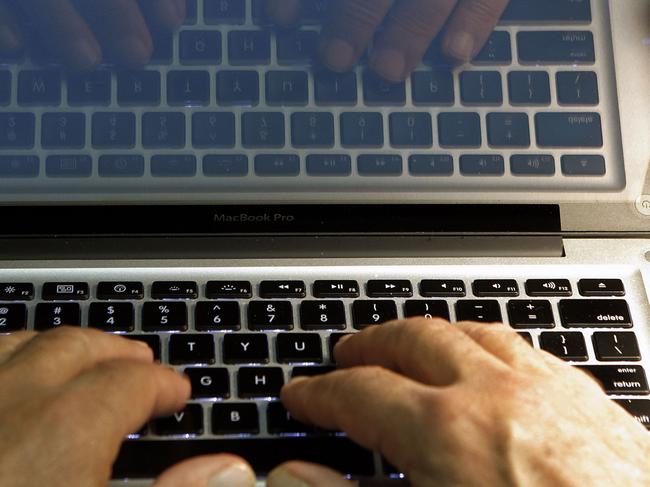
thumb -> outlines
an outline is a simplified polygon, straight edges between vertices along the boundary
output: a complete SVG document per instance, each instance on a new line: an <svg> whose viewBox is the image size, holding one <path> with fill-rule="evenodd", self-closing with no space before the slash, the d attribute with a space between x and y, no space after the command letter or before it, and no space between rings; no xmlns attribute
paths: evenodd
<svg viewBox="0 0 650 487"><path fill-rule="evenodd" d="M359 483L346 480L342 474L328 468L318 465L304 462L292 461L283 464L271 471L267 478L267 487L357 487Z"/></svg>
<svg viewBox="0 0 650 487"><path fill-rule="evenodd" d="M256 479L255 474L250 466L242 458L232 455L221 454L197 457L180 463L163 472L151 487L254 487Z"/></svg>

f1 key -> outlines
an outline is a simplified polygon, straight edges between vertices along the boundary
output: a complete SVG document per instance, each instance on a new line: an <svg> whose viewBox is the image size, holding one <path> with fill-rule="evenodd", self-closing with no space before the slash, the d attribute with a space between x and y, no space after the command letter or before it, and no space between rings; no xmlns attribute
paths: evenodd
<svg viewBox="0 0 650 487"><path fill-rule="evenodd" d="M306 294L306 287L304 281L262 281L260 284L260 288L259 293L262 298L304 298Z"/></svg>
<svg viewBox="0 0 650 487"><path fill-rule="evenodd" d="M413 294L413 290L410 281L406 280L371 280L367 282L367 293L369 297L411 297Z"/></svg>

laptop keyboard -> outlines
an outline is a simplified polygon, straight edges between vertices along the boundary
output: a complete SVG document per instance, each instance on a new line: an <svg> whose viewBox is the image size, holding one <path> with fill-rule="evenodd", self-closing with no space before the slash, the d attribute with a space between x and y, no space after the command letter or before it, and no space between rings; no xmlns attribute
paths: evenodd
<svg viewBox="0 0 650 487"><path fill-rule="evenodd" d="M631 284L613 276L581 278L537 275L533 277L519 276L469 278L450 275L442 278L368 275L361 274L323 279L292 276L262 280L229 280L226 274L207 279L185 275L181 280L171 274L168 280L93 281L62 281L4 282L0 284L0 333L27 329L48 330L64 324L96 328L146 342L153 350L156 359L188 374L192 383L192 398L186 408L173 416L154 420L127 440L115 468L115 478L151 477L168 465L190 455L228 451L246 456L261 475L283 460L300 459L324 463L354 476L395 476L399 473L350 441L343 433L322 430L294 421L279 401L280 388L293 376L322 374L336 369L331 350L340 337L397 318L420 316L442 318L453 321L506 322L531 344L592 373L610 395L650 428L650 391L642 361L642 349Z"/></svg>
<svg viewBox="0 0 650 487"><path fill-rule="evenodd" d="M387 84L367 69L364 59L352 73L331 73L314 62L320 20L328 0L307 0L302 25L296 30L274 31L263 14L263 2L256 0L190 0L188 20L176 34L156 34L153 62L143 70L121 71L107 65L86 74L64 74L41 48L32 47L0 62L0 187L6 195L38 193L93 194L104 191L129 195L147 193L194 195L251 191L330 191L533 190L613 191L625 186L620 145L607 2L555 0L542 9L531 0L512 0L503 20L473 64L452 69L441 56L436 40L419 68L405 83Z"/></svg>

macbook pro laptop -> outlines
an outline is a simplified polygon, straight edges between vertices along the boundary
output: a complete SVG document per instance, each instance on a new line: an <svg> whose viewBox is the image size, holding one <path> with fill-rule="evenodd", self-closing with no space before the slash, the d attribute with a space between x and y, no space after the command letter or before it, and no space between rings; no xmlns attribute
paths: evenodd
<svg viewBox="0 0 650 487"><path fill-rule="evenodd" d="M276 30L264 14L264 0L188 0L188 17L177 33L156 33L153 61L141 70L124 70L108 65L87 73L66 73L40 44L0 56L0 333L51 329L64 324L102 329L149 343L158 360L190 375L194 392L186 409L170 418L155 419L125 440L113 472L113 485L148 485L159 472L181 460L204 453L231 452L248 459L263 482L265 474L284 460L299 459L322 463L363 481L402 482L403 475L379 456L352 443L342 432L319 431L292 418L278 400L280 388L293 376L332 371L332 346L342 336L395 318L435 315L449 320L504 321L532 344L592 373L614 399L650 429L650 388L647 373L650 357L650 95L650 2L645 0L512 0L487 45L471 64L451 67L440 55L435 41L419 68L402 84L388 84L368 70L363 60L351 73L330 73L313 59L326 0L303 0L303 17L296 29Z"/></svg>

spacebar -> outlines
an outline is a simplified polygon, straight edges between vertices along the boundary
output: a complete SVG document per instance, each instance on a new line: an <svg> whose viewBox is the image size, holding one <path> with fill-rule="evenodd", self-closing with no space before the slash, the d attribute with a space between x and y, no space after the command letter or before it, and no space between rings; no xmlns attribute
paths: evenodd
<svg viewBox="0 0 650 487"><path fill-rule="evenodd" d="M374 472L374 461L372 453L360 447L344 437L327 437L282 438L270 439L249 439L145 441L138 440L124 442L113 468L112 479L141 478L152 478L176 463L195 456L219 453L230 453L244 457L258 474L265 474L281 463L290 460L300 460L318 463L335 469L345 474L357 476L372 476Z"/></svg>

